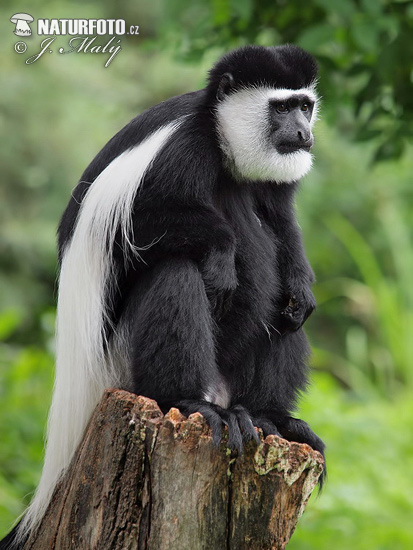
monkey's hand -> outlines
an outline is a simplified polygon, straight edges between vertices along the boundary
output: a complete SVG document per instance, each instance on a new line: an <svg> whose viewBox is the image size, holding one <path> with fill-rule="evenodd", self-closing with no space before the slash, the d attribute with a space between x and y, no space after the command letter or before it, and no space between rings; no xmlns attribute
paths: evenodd
<svg viewBox="0 0 413 550"><path fill-rule="evenodd" d="M304 323L316 307L316 302L313 294L310 288L308 287L302 289L290 292L284 296L281 304L280 325L280 329L282 333L292 332L296 331L303 326Z"/></svg>
<svg viewBox="0 0 413 550"><path fill-rule="evenodd" d="M235 266L234 253L230 251L224 251L212 249L205 257L201 263L200 269L204 282L207 295L210 301L214 317L219 319L227 312L231 305L233 295L238 284Z"/></svg>

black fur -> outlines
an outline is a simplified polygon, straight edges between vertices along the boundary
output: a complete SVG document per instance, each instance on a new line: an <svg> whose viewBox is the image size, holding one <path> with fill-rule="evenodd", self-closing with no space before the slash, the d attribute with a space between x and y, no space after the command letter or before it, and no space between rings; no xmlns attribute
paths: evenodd
<svg viewBox="0 0 413 550"><path fill-rule="evenodd" d="M241 450L242 439L255 438L255 432L233 407L242 406L264 429L288 438L307 442L322 453L324 444L304 423L294 424L292 417L300 391L306 388L309 347L301 327L316 305L310 288L315 278L306 258L294 212L294 195L297 185L268 182L238 183L226 169L217 134L214 109L221 76L231 72L237 86L265 84L296 89L310 85L316 79L316 64L313 58L301 49L289 45L276 48L249 46L228 54L212 69L207 89L173 98L151 108L133 120L108 143L87 168L63 216L59 230L60 257L71 236L81 201L89 185L117 155L140 142L156 129L183 115L187 115L185 121L157 156L140 189L133 210L134 244L141 247L159 239L154 245L141 253L142 260L125 264L121 241L115 243L115 258L119 275L110 312L113 323L126 325L130 333L131 366L135 392L156 399L163 409L175 405L188 414L198 409L217 430L224 423L230 427L230 444ZM214 383L218 388L223 380L231 396L230 408L225 411L203 399L206 391Z"/></svg>
<svg viewBox="0 0 413 550"><path fill-rule="evenodd" d="M23 550L23 549L29 535L24 536L19 542L16 541L16 537L19 525L18 523L7 536L0 541L0 550Z"/></svg>
<svg viewBox="0 0 413 550"><path fill-rule="evenodd" d="M118 276L113 288L108 289L108 310L111 320L106 329L109 342L116 330L122 328L129 336L128 344L133 385L128 389L156 400L164 410L176 405L186 414L200 411L211 425L215 442L219 443L223 424L229 428L229 446L241 452L245 441L257 438L254 425L262 428L265 435L270 433L309 444L323 454L324 444L303 421L292 418L299 394L307 385L309 347L301 326L316 305L310 288L315 278L306 258L294 212L294 195L297 185L271 182L238 182L227 169L218 138L214 107L218 98L237 88L262 84L295 89L310 85L316 79L316 63L309 54L293 46L270 48L249 46L228 54L211 71L206 89L173 98L151 108L133 120L109 141L84 172L58 227L60 261L73 233L81 203L90 185L110 162L123 152L138 144L157 129L185 114L185 120L157 156L140 187L133 208L133 242L138 248L155 243L140 253L142 260L134 259L126 261L122 238L112 243ZM205 399L207 391L218 392L224 385L231 397L227 409Z"/></svg>
<svg viewBox="0 0 413 550"><path fill-rule="evenodd" d="M227 54L216 64L210 72L207 90L210 101L214 101L216 93L225 74L232 74L233 81L232 86L234 90L244 87L263 85L275 88L283 88L298 89L306 87L315 82L317 75L317 63L311 55L297 46L287 45L275 47L251 46L245 46Z"/></svg>

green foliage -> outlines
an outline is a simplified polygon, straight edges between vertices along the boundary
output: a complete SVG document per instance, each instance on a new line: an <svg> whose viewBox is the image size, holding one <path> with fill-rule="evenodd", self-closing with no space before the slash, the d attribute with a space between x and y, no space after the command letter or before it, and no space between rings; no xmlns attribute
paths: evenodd
<svg viewBox="0 0 413 550"><path fill-rule="evenodd" d="M39 478L43 454L43 434L47 410L51 394L53 367L53 354L50 350L54 324L54 311L46 312L39 318L39 323L42 327L43 345L17 344L17 334L21 327L22 317L12 310L6 310L0 314L0 378L2 382L0 389L0 414L2 430L0 440L0 533L5 533L30 500L29 495L34 489Z"/></svg>
<svg viewBox="0 0 413 550"><path fill-rule="evenodd" d="M318 309L308 325L316 350L314 365L321 369L329 368L342 383L355 389L361 384L363 389L371 386L386 397L395 396L401 384L412 383L411 360L413 356L413 344L410 334L413 323L413 297L411 279L413 268L412 224L413 212L410 183L411 160L406 156L403 161L370 167L367 146L350 145L336 135L325 125L318 123L319 139L317 155L320 162L304 184L299 199L299 215L307 242L307 248L319 279L315 287ZM341 154L331 156L331 143ZM337 348L346 361L336 361Z"/></svg>
<svg viewBox="0 0 413 550"><path fill-rule="evenodd" d="M411 389L400 395L396 402L388 402L376 396L355 397L354 393L341 390L325 373L314 376L314 383L309 395L302 404L303 417L309 420L318 433L322 433L327 444L328 474L327 485L320 496L313 496L288 546L289 550L333 549L338 550L406 550L413 546L413 530L411 526L413 479L409 474L413 466L413 441L407 435L413 420L413 407L405 405L412 402L413 395Z"/></svg>
<svg viewBox="0 0 413 550"><path fill-rule="evenodd" d="M320 61L320 90L332 107L330 115L343 130L360 140L377 137L375 161L400 157L412 135L413 107L413 69L412 65L413 53L413 2L397 0L315 0L306 2L279 0L238 0L216 0L209 5L203 0L194 0L190 6L181 0L166 3L162 19L161 35L156 37L155 45L161 40L166 44L172 42L182 57L192 59L202 56L205 50L218 48L222 51L230 47L251 43L273 45L289 42L297 44L313 53Z"/></svg>
<svg viewBox="0 0 413 550"><path fill-rule="evenodd" d="M404 235L409 246L402 251L394 241L393 235L400 226L404 230L399 218L394 216L395 225L388 225L389 234L389 246L394 254L401 253L400 259L396 254L395 261L400 264L402 271L396 281L383 273L371 248L359 232L343 216L335 215L325 221L330 229L346 248L360 271L362 281L351 279L342 281L337 286L355 307L363 308L363 304L369 303L369 311L363 310L360 326L352 327L347 336L347 355L357 366L368 374L369 368L375 385L386 395L395 385L396 381L412 381L412 376L410 360L413 355L412 339L410 333L413 322L413 302L411 298L411 282L402 276L408 272L412 273L413 249L408 235ZM394 215L394 207L390 204L385 206L390 216Z"/></svg>
<svg viewBox="0 0 413 550"><path fill-rule="evenodd" d="M52 389L56 266L55 229L74 184L93 156L118 129L143 109L166 98L204 85L206 70L226 48L247 43L274 44L293 41L313 51L320 63L320 85L323 98L322 119L316 127L316 160L313 172L304 180L297 202L299 219L305 237L307 253L318 277L314 288L319 308L306 324L313 348L314 383L299 412L328 443L329 480L321 497L312 499L288 547L294 550L320 549L391 550L413 547L411 523L413 449L410 434L413 417L412 393L413 327L413 248L412 244L413 196L413 151L411 145L413 108L412 79L413 2L390 0L315 0L303 3L296 0L196 0L192 2L156 0L150 3L96 1L34 0L27 9L36 17L116 17L141 26L141 37L122 39L122 51L107 70L101 61L87 55L51 56L28 68L13 50L15 39L8 20L15 9L12 0L5 0L0 9L0 35L5 43L1 50L3 86L0 96L0 126L2 130L0 208L0 535L4 534L27 503L40 475L43 432Z"/></svg>

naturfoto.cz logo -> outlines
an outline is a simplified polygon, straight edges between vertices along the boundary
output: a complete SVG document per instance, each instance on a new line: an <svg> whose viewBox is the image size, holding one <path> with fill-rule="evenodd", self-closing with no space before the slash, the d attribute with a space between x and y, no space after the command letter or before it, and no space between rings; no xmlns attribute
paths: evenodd
<svg viewBox="0 0 413 550"><path fill-rule="evenodd" d="M15 24L14 34L18 36L31 36L32 31L29 25L34 20L32 16L28 14L22 13L18 13L11 17L10 21Z"/></svg>
<svg viewBox="0 0 413 550"><path fill-rule="evenodd" d="M105 35L107 34L112 35L139 34L139 26L133 25L126 30L126 24L124 20L120 19L39 19L37 23L37 35L95 35Z"/></svg>
<svg viewBox="0 0 413 550"><path fill-rule="evenodd" d="M37 19L37 36L49 36L41 41L40 46L36 53L25 59L25 64L31 64L37 61L46 53L50 53L54 51L51 47L59 36L71 36L67 47L60 47L56 50L59 54L76 53L105 54L109 55L104 65L107 68L114 58L121 50L121 40L118 36L129 35L139 35L139 25L133 25L127 26L123 19ZM9 21L15 24L14 35L28 37L32 35L32 31L29 25L35 19L30 15L22 13L13 15ZM27 46L26 42L20 41L15 44L14 48L17 53L22 54L26 52ZM103 36L112 36L103 45L99 39Z"/></svg>

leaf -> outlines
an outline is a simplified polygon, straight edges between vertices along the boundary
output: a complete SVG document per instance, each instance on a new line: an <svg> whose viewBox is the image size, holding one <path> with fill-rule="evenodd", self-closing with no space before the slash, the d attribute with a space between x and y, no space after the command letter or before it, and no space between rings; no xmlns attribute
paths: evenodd
<svg viewBox="0 0 413 550"><path fill-rule="evenodd" d="M240 17L244 21L246 22L250 20L253 8L253 0L231 0L231 9L233 14Z"/></svg>
<svg viewBox="0 0 413 550"><path fill-rule="evenodd" d="M361 0L361 4L363 8L364 11L372 15L377 15L381 13L382 13L382 4L381 0Z"/></svg>
<svg viewBox="0 0 413 550"><path fill-rule="evenodd" d="M333 13L346 18L350 18L357 9L354 3L350 0L341 0L336 2L329 0L315 0L315 4L321 7L328 13Z"/></svg>
<svg viewBox="0 0 413 550"><path fill-rule="evenodd" d="M382 143L376 151L373 160L374 163L400 158L404 150L404 143L399 139L391 138Z"/></svg>
<svg viewBox="0 0 413 550"><path fill-rule="evenodd" d="M355 140L359 142L369 141L381 135L381 130L375 129L371 129L367 127L363 126L363 127L359 128L355 136Z"/></svg>
<svg viewBox="0 0 413 550"><path fill-rule="evenodd" d="M11 336L19 326L22 320L22 313L15 309L9 309L4 311L0 315L0 340L5 340Z"/></svg>
<svg viewBox="0 0 413 550"><path fill-rule="evenodd" d="M352 36L356 44L362 49L366 52L377 52L379 39L379 28L375 25L372 22L369 18L365 17L361 17L352 22L351 28L350 28Z"/></svg>
<svg viewBox="0 0 413 550"><path fill-rule="evenodd" d="M298 41L298 45L305 49L307 49L310 51L317 52L321 46L327 43L331 42L335 42L335 29L330 24L324 23L309 28L302 33Z"/></svg>
<svg viewBox="0 0 413 550"><path fill-rule="evenodd" d="M231 11L230 0L213 0L212 4L213 6L213 14L214 24L219 25L223 25L226 23L228 23L231 17Z"/></svg>

